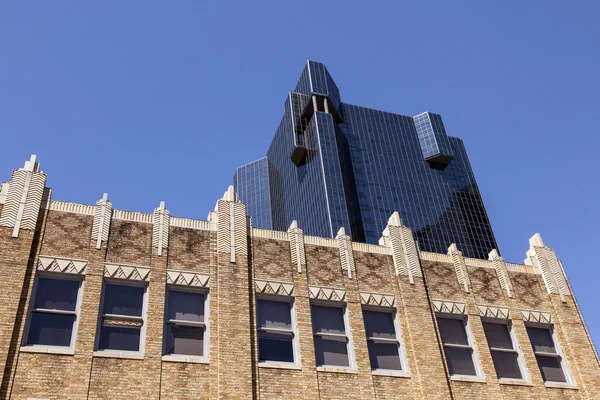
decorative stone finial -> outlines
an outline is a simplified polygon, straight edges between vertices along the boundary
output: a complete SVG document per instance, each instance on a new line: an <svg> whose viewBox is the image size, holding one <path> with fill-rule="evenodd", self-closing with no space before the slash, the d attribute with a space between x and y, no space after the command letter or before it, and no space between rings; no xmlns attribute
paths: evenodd
<svg viewBox="0 0 600 400"><path fill-rule="evenodd" d="M303 231L298 228L297 220L293 220L288 229L288 236L290 243L291 259L293 264L296 264L298 273L302 273L302 265L306 265L305 254L304 240Z"/></svg>
<svg viewBox="0 0 600 400"><path fill-rule="evenodd" d="M488 255L488 259L492 261L495 269L502 289L506 291L509 298L512 298L512 285L505 262L496 249L492 249Z"/></svg>
<svg viewBox="0 0 600 400"><path fill-rule="evenodd" d="M338 243L340 258L341 263L343 271L347 271L347 275L349 279L352 279L355 274L355 264L353 255L352 242L350 236L346 235L345 228L341 227L338 232L336 236Z"/></svg>
<svg viewBox="0 0 600 400"><path fill-rule="evenodd" d="M452 243L448 249L448 254L452 257L458 282L463 285L465 292L469 294L470 280L463 255L458 249L455 243Z"/></svg>
<svg viewBox="0 0 600 400"><path fill-rule="evenodd" d="M403 225L402 221L398 212L394 212L388 220L388 226L385 228L379 241L380 245L392 248L392 252L394 265L397 276L403 275L409 277L409 282L414 285L414 277L422 277L422 272L420 267L418 250L412 234L411 229Z"/></svg>
<svg viewBox="0 0 600 400"><path fill-rule="evenodd" d="M161 201L158 208L154 210L153 217L153 231L152 244L153 248L157 248L157 255L162 257L163 248L168 248L169 233L170 219L170 212L165 209L165 202Z"/></svg>
<svg viewBox="0 0 600 400"><path fill-rule="evenodd" d="M527 252L527 257L524 264L533 266L535 271L542 275L548 294L558 294L563 302L566 301L565 296L571 294L560 262L557 258L554 250L546 246L543 241L540 234L538 232L529 239L530 248Z"/></svg>
<svg viewBox="0 0 600 400"><path fill-rule="evenodd" d="M96 202L96 205L94 209L94 216L91 239L96 241L96 249L101 249L102 241L107 242L108 240L112 215L112 203L108 201L108 194L104 192L102 198Z"/></svg>

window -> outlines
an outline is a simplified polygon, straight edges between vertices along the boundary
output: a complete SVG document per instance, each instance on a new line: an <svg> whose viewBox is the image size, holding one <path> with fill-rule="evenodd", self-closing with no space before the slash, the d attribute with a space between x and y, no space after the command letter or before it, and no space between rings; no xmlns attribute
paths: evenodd
<svg viewBox="0 0 600 400"><path fill-rule="evenodd" d="M554 330L550 327L527 326L526 329L536 357L537 362L544 380L548 382L558 382L567 383L569 382L566 363L562 355L555 336Z"/></svg>
<svg viewBox="0 0 600 400"><path fill-rule="evenodd" d="M524 375L522 371L524 371L522 358L515 344L516 342L513 337L512 329L508 322L502 321L483 321L483 327L497 375L498 379L524 379Z"/></svg>
<svg viewBox="0 0 600 400"><path fill-rule="evenodd" d="M350 367L349 346L349 339L346 328L346 311L345 307L339 306L328 306L317 304L311 304L311 314L313 330L316 361L317 366L331 366Z"/></svg>
<svg viewBox="0 0 600 400"><path fill-rule="evenodd" d="M461 318L442 317L438 316L437 321L441 336L445 355L450 375L479 376L475 362L475 357L472 340L469 336L465 319Z"/></svg>
<svg viewBox="0 0 600 400"><path fill-rule="evenodd" d="M402 364L400 356L400 346L401 344L396 331L395 314L391 311L376 311L368 309L363 309L363 316L367 339L367 343L372 370L402 370Z"/></svg>
<svg viewBox="0 0 600 400"><path fill-rule="evenodd" d="M257 310L258 346L259 362L286 362L295 363L294 354L295 342L294 326L292 316L292 304L288 301L269 300L258 297L256 304Z"/></svg>
<svg viewBox="0 0 600 400"><path fill-rule="evenodd" d="M165 355L182 355L204 357L207 352L207 347L205 317L206 313L205 309L205 305L207 297L207 293L187 291L172 289L168 289L166 301L165 336Z"/></svg>
<svg viewBox="0 0 600 400"><path fill-rule="evenodd" d="M110 350L139 352L141 346L144 328L146 301L146 286L108 282L104 283L99 326L99 331L97 347L98 350Z"/></svg>
<svg viewBox="0 0 600 400"><path fill-rule="evenodd" d="M25 344L33 346L50 346L73 347L75 340L76 325L80 304L82 280L64 277L58 278L47 276L38 276L34 289L33 303L31 307Z"/></svg>

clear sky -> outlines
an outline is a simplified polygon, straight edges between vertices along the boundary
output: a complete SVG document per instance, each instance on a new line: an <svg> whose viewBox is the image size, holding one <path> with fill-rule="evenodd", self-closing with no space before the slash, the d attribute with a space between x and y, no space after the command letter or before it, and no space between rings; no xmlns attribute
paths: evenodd
<svg viewBox="0 0 600 400"><path fill-rule="evenodd" d="M363 1L224 1L204 0L152 1L92 1L0 1L0 180L8 180L12 169L21 166L31 153L37 154L56 200L93 204L106 191L115 208L151 212L163 199L173 215L204 219L230 183L236 167L264 155L281 117L286 93L293 89L307 58L325 63L340 88L342 101L412 116L427 110L442 114L448 134L464 139L500 248L507 261L523 263L529 238L537 231L562 260L596 344L600 345L600 256L600 195L598 169L600 149L600 30L598 1Z"/></svg>

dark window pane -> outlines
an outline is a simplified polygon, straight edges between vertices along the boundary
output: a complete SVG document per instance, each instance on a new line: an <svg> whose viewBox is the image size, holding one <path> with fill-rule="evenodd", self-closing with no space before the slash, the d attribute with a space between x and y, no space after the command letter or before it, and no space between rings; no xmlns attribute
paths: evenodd
<svg viewBox="0 0 600 400"><path fill-rule="evenodd" d="M393 319L393 314L390 312L379 312L367 310L363 310L363 314L365 326L366 334L368 338L371 337L383 338L396 339L396 334Z"/></svg>
<svg viewBox="0 0 600 400"><path fill-rule="evenodd" d="M483 325L484 330L489 347L508 349L514 349L508 328L508 325L505 324L491 323L484 322Z"/></svg>
<svg viewBox="0 0 600 400"><path fill-rule="evenodd" d="M201 293L185 292L183 291L169 290L167 298L168 308L167 318L170 319L198 322L204 322L204 311L205 295Z"/></svg>
<svg viewBox="0 0 600 400"><path fill-rule="evenodd" d="M73 327L75 319L75 315L69 315L51 314L32 312L28 336L27 339L27 345L33 345L66 346L70 346Z"/></svg>
<svg viewBox="0 0 600 400"><path fill-rule="evenodd" d="M464 323L462 319L457 319L437 317L438 325L442 339L444 344L452 344L469 345Z"/></svg>
<svg viewBox="0 0 600 400"><path fill-rule="evenodd" d="M566 382L566 378L562 369L560 361L560 358L556 357L537 356L537 361L544 380L554 382Z"/></svg>
<svg viewBox="0 0 600 400"><path fill-rule="evenodd" d="M257 299L257 312L258 326L262 328L275 328L292 329L291 314L291 306L290 302L272 301Z"/></svg>
<svg viewBox="0 0 600 400"><path fill-rule="evenodd" d="M139 351L140 345L141 326L112 325L110 321L103 321L100 332L98 348L100 350L108 350Z"/></svg>
<svg viewBox="0 0 600 400"><path fill-rule="evenodd" d="M315 349L315 353L317 366L327 365L328 366L349 366L349 361L347 349L347 343L345 338L339 338L332 339L316 336L314 337Z"/></svg>
<svg viewBox="0 0 600 400"><path fill-rule="evenodd" d="M53 309L71 311L75 311L80 280L60 279L56 279L44 277L38 277L37 286L34 304L34 308Z"/></svg>
<svg viewBox="0 0 600 400"><path fill-rule="evenodd" d="M259 361L265 361L294 362L293 351L293 336L291 335L260 332L258 337L259 355Z"/></svg>
<svg viewBox="0 0 600 400"><path fill-rule="evenodd" d="M518 355L515 353L492 351L491 353L495 368L496 372L498 378L517 379L522 379L522 376L518 362Z"/></svg>
<svg viewBox="0 0 600 400"><path fill-rule="evenodd" d="M105 284L104 301L103 314L112 314L134 316L142 316L143 297L145 288L141 286L135 286L112 284Z"/></svg>
<svg viewBox="0 0 600 400"><path fill-rule="evenodd" d="M445 347L444 350L449 370L451 375L468 375L475 376L476 374L475 368L472 357L472 351L469 349L465 349L453 348Z"/></svg>
<svg viewBox="0 0 600 400"><path fill-rule="evenodd" d="M174 324L167 324L166 352L168 354L175 354L199 356L203 356L204 336L204 328L200 327L179 326Z"/></svg>
<svg viewBox="0 0 600 400"><path fill-rule="evenodd" d="M398 348L397 344L377 343L368 340L368 347L371 365L371 369L381 369L402 370L401 366Z"/></svg>
<svg viewBox="0 0 600 400"><path fill-rule="evenodd" d="M345 328L343 314L343 309L340 307L329 307L325 306L311 305L311 311L313 330L315 332L345 334Z"/></svg>
<svg viewBox="0 0 600 400"><path fill-rule="evenodd" d="M527 332L534 351L536 351L556 354L556 351L553 339L550 330L547 328L527 327Z"/></svg>

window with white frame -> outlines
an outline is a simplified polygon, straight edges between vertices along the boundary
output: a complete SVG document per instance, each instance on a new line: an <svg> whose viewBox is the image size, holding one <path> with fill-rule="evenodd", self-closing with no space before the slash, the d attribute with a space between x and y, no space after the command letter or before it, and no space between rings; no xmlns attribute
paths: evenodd
<svg viewBox="0 0 600 400"><path fill-rule="evenodd" d="M522 357L518 349L512 328L509 321L501 320L487 320L482 322L486 338L495 368L498 379L513 379L520 380L525 379L524 368Z"/></svg>
<svg viewBox="0 0 600 400"><path fill-rule="evenodd" d="M558 343L555 332L552 326L532 325L527 325L526 328L538 365L544 381L549 382L571 383L569 377L567 366Z"/></svg>
<svg viewBox="0 0 600 400"><path fill-rule="evenodd" d="M172 288L167 289L166 304L165 333L165 355L179 355L203 357L208 353L208 346L206 326L206 313L207 293L195 291Z"/></svg>
<svg viewBox="0 0 600 400"><path fill-rule="evenodd" d="M470 335L466 321L466 317L455 318L437 315L437 322L441 337L448 369L451 376L478 376L479 374L476 362L476 358L472 338Z"/></svg>
<svg viewBox="0 0 600 400"><path fill-rule="evenodd" d="M372 370L403 370L401 358L401 344L397 329L396 315L392 310L363 308L363 316L367 340L370 362Z"/></svg>
<svg viewBox="0 0 600 400"><path fill-rule="evenodd" d="M346 316L346 308L343 304L335 305L311 304L311 316L313 329L316 365L321 366L351 367L350 350L350 342L347 329Z"/></svg>
<svg viewBox="0 0 600 400"><path fill-rule="evenodd" d="M293 303L286 298L280 298L273 296L269 296L269 298L263 297L256 298L257 325L258 333L258 353L260 362L283 362L294 363L296 359L295 354L296 343L295 326L293 319Z"/></svg>
<svg viewBox="0 0 600 400"><path fill-rule="evenodd" d="M99 320L99 332L97 336L97 350L101 351L108 350L137 352L141 351L145 331L146 299L147 286L131 282L104 281Z"/></svg>
<svg viewBox="0 0 600 400"><path fill-rule="evenodd" d="M26 336L24 343L30 346L45 346L74 347L77 323L81 300L82 284L83 280L78 276L71 277L66 276L48 275L38 275L35 283Z"/></svg>

